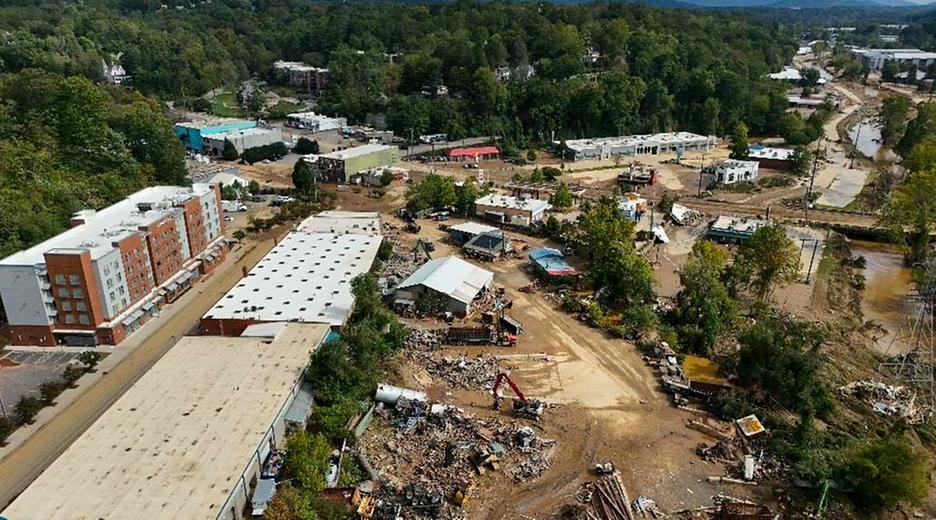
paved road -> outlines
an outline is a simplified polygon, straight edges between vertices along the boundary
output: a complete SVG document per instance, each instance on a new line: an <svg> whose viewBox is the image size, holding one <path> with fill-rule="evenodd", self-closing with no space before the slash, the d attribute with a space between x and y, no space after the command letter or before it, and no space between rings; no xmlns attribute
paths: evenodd
<svg viewBox="0 0 936 520"><path fill-rule="evenodd" d="M139 345L125 344L116 348L133 348L133 350L104 376L92 383L90 387L0 461L0 507L5 507L20 493L157 361L175 344L176 339L187 333L197 324L198 320L221 296L242 278L242 267L251 268L273 247L273 240L266 240L247 251L237 262L227 262L202 283L198 284L175 304L168 319L150 336L139 340Z"/></svg>

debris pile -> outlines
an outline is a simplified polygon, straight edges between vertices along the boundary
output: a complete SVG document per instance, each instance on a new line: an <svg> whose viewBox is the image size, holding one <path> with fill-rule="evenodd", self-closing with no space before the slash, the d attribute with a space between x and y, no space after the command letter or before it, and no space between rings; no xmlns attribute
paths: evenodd
<svg viewBox="0 0 936 520"><path fill-rule="evenodd" d="M839 388L839 392L846 397L853 397L871 405L875 412L879 414L904 418L909 424L920 424L925 422L926 412L915 403L916 393L905 386L896 386L874 381L855 381Z"/></svg>
<svg viewBox="0 0 936 520"><path fill-rule="evenodd" d="M620 479L620 474L616 472L609 476L602 477L596 481L585 483L575 497L581 503L588 504L590 509L588 517L603 520L635 520L636 516L631 508L631 502L628 496L626 489ZM652 507L655 511L656 507L648 498L640 497L644 499L640 506Z"/></svg>
<svg viewBox="0 0 936 520"><path fill-rule="evenodd" d="M521 423L498 418L477 418L451 406L433 405L400 399L394 408L378 406L371 433L359 439L358 448L380 475L382 510L399 508L401 517L405 519L434 518L460 518L458 506L470 492L477 479L489 472L503 471L515 481L520 482L540 477L549 467L549 459L556 445L555 441L540 438L532 428Z"/></svg>
<svg viewBox="0 0 936 520"><path fill-rule="evenodd" d="M450 388L459 388L473 390L488 390L493 387L497 375L501 370L497 359L493 356L482 353L475 357L463 356L455 358L427 359L424 364L427 371L435 379L444 383Z"/></svg>

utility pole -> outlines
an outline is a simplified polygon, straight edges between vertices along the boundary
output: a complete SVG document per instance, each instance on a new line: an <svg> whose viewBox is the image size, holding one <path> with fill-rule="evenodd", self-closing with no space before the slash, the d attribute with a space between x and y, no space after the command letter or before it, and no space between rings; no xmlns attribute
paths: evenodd
<svg viewBox="0 0 936 520"><path fill-rule="evenodd" d="M814 157L813 167L812 169L810 181L804 202L804 209L805 213L804 218L808 226L808 211L810 203L812 189L813 189L816 172L817 170L819 157L821 153L819 146L821 145L822 140L821 138L818 145Z"/></svg>
<svg viewBox="0 0 936 520"><path fill-rule="evenodd" d="M813 239L813 250L810 261L809 266L807 271L805 283L808 285L810 281L811 272L817 252L819 240L817 239Z"/></svg>
<svg viewBox="0 0 936 520"><path fill-rule="evenodd" d="M703 174L705 166L704 159L705 159L705 155L703 152L699 175L698 196L699 197L703 196L702 195Z"/></svg>
<svg viewBox="0 0 936 520"><path fill-rule="evenodd" d="M8 420L7 411L6 411L2 396L2 393L0 393L0 414L1 412L5 421Z"/></svg>
<svg viewBox="0 0 936 520"><path fill-rule="evenodd" d="M859 120L858 129L856 133L856 136L853 142L851 154L851 160L849 168L854 168L854 164L855 156L857 153L857 148L860 137L862 126L861 122Z"/></svg>

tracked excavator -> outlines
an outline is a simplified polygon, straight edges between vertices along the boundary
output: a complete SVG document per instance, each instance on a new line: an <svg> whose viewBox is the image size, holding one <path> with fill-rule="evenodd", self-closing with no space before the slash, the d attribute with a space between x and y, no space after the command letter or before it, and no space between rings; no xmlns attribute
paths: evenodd
<svg viewBox="0 0 936 520"><path fill-rule="evenodd" d="M510 378L506 372L500 372L497 376L493 391L494 400L493 409L500 410L500 399L499 390L505 381L517 397L513 402L513 413L518 416L537 421L540 420L545 407L544 403L536 399L527 399L519 388Z"/></svg>

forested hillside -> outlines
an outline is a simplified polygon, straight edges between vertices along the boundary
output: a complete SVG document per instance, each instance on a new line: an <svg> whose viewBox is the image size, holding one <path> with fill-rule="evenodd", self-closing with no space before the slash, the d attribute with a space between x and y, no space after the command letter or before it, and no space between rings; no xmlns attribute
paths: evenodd
<svg viewBox="0 0 936 520"><path fill-rule="evenodd" d="M71 77L32 70L0 77L0 258L60 232L73 212L85 208L97 208L113 202L142 187L157 183L183 183L186 177L183 160L183 151L159 103L140 94L122 89L102 89L83 77Z"/></svg>
<svg viewBox="0 0 936 520"><path fill-rule="evenodd" d="M495 134L521 145L529 139L563 138L676 129L722 134L730 130L743 119L754 133L773 133L787 103L779 91L761 78L787 63L796 48L792 39L767 23L754 23L736 13L662 10L634 4L573 6L460 2L442 5L334 4L296 0L244 1L224 0L180 10L158 8L158 2L133 1L15 7L0 10L0 31L8 31L0 48L0 67L9 72L31 67L100 79L100 57L123 52L122 61L140 91L165 98L188 99L251 76L266 78L275 59L301 60L331 69L331 82L321 101L321 109L362 122L368 114L386 113L389 126L402 132L446 132L453 136ZM494 71L499 67L520 67L530 64L536 72L528 81L497 82ZM418 95L424 86L446 84L451 95L433 99ZM587 64L581 59L589 46L602 54L597 63Z"/></svg>

